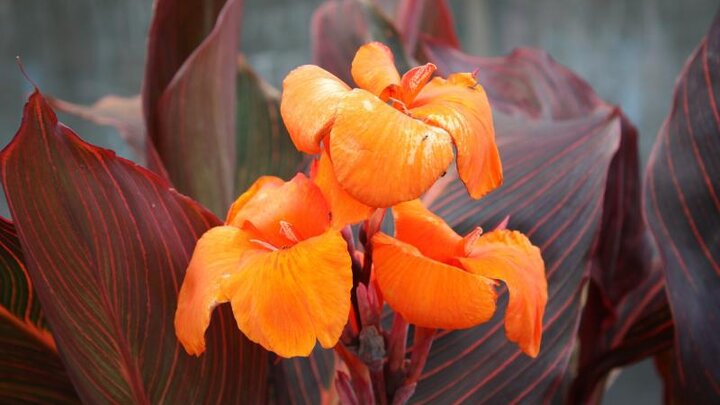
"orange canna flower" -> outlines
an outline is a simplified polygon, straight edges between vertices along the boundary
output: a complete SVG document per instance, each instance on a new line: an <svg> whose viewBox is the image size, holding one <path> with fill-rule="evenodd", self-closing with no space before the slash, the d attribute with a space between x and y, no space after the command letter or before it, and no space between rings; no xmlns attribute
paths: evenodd
<svg viewBox="0 0 720 405"><path fill-rule="evenodd" d="M439 77L431 78L437 68L431 63L411 69L401 77L394 66L393 55L385 45L374 42L361 46L352 62L351 75L360 88L352 89L332 74L316 66L304 65L290 72L283 82L281 113L295 146L301 151L311 154L320 153L322 143L328 151L338 183L353 198L365 205L373 207L386 207L417 198L445 173L453 158L453 146L457 151L458 173L473 198L479 198L500 185L502 181L502 169L495 141L491 110L486 94L470 73L455 73L444 79Z"/></svg>
<svg viewBox="0 0 720 405"><path fill-rule="evenodd" d="M176 335L189 354L200 355L205 349L204 333L209 324L212 311L219 303L230 302L239 328L251 340L283 357L308 356L318 340L324 348L331 348L336 344L346 323L350 309L350 292L352 285L351 261L346 242L338 231L330 226L330 208L319 188L302 174L287 182L275 177L262 177L234 202L228 214L225 225L209 229L198 241L179 294L175 323Z"/></svg>
<svg viewBox="0 0 720 405"><path fill-rule="evenodd" d="M310 170L311 177L318 186L331 207L332 213L332 224L336 229L340 229L345 225L357 223L368 218L375 209L361 203L348 194L341 186L337 180L329 157L326 151L322 151L320 158L313 161Z"/></svg>
<svg viewBox="0 0 720 405"><path fill-rule="evenodd" d="M538 355L542 333L542 320L547 300L547 286L543 261L538 248L532 245L526 236L516 231L496 230L483 234L479 228L463 238L453 231L443 220L426 209L419 200L415 200L394 206L396 239L379 232L372 239L374 265L378 284L386 302L409 322L422 327L449 329L469 328L488 321L494 315L496 303L496 280L501 280L506 284L510 295L505 317L505 328L508 339L517 343L523 352L532 357Z"/></svg>

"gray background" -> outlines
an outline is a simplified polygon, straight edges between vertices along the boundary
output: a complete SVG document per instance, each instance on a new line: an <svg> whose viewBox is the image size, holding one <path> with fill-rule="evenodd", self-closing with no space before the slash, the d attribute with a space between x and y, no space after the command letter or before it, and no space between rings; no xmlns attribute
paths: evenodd
<svg viewBox="0 0 720 405"><path fill-rule="evenodd" d="M456 23L465 51L479 55L499 55L519 46L540 46L588 81L603 99L621 106L640 131L641 152L644 161L669 108L672 89L676 75L708 27L719 4L711 0L541 0L449 0L456 17ZM138 93L142 78L146 37L151 11L151 0L0 0L0 147L8 142L18 127L24 99L31 89L21 76L15 63L15 56L20 55L28 72L45 93L78 103L90 103L108 93L130 96ZM245 17L242 35L242 48L253 66L276 87L291 68L310 61L309 18L320 0L245 0ZM661 402L660 386L651 363L645 362L628 369L616 380L603 401L608 404L652 404ZM115 132L61 114L60 118L90 142L114 149L126 157L129 152ZM2 203L1 214L7 216L7 210Z"/></svg>

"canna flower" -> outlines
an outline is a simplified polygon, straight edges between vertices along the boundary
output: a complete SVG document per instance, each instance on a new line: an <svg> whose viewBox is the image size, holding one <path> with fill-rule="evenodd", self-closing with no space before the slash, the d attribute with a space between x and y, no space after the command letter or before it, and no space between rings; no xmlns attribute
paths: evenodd
<svg viewBox="0 0 720 405"><path fill-rule="evenodd" d="M330 159L326 151L323 151L320 157L312 162L310 169L310 175L313 180L319 187L332 209L332 224L337 229L341 229L343 226L356 223L368 218L375 209L361 203L348 194L337 181Z"/></svg>
<svg viewBox="0 0 720 405"><path fill-rule="evenodd" d="M324 348L331 348L336 344L346 323L350 307L350 292L352 285L351 261L346 242L338 231L330 226L330 208L319 188L301 173L288 182L270 176L262 177L233 203L229 211L225 225L210 229L200 238L193 253L179 296L175 322L176 335L189 354L200 355L205 349L204 333L209 324L212 311L220 303L230 302L239 329L251 340L283 357L306 356L310 354L317 339Z"/></svg>
<svg viewBox="0 0 720 405"><path fill-rule="evenodd" d="M457 163L459 175L473 198L479 198L500 185L502 181L501 163L495 142L491 110L485 92L470 73L455 73L446 78L432 77L436 69L435 65L429 64L411 69L401 77L395 67L392 53L385 45L375 42L361 46L352 63L351 74L359 88L352 89L332 74L316 66L304 65L290 72L283 82L281 114L297 150L314 155L326 148L338 182L350 196L366 206L387 207L419 197L446 171L453 159L453 149L457 149Z"/></svg>
<svg viewBox="0 0 720 405"><path fill-rule="evenodd" d="M516 231L496 230L483 234L479 227L463 238L453 231L443 220L426 209L419 200L415 200L394 206L396 238L378 232L372 239L374 266L378 284L386 302L409 322L422 327L448 329L469 328L488 321L494 315L496 304L496 279L504 282L510 294L505 316L505 331L509 340L517 343L523 352L532 357L537 356L540 347L543 315L547 300L547 286L543 261L538 248L532 245L526 236Z"/></svg>

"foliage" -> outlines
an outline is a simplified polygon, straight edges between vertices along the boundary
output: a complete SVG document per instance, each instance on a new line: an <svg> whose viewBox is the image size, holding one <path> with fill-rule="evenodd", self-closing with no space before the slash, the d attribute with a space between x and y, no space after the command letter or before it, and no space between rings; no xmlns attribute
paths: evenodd
<svg viewBox="0 0 720 405"><path fill-rule="evenodd" d="M187 355L176 338L173 323L180 288L198 238L218 224L232 201L262 174L289 178L309 163L295 150L281 118L279 92L264 82L236 52L242 5L239 0L190 1L156 0L149 36L147 66L141 96L125 99L109 96L89 108L44 96L37 88L27 101L18 133L0 155L0 173L13 220L0 220L0 403L116 403L364 403L515 402L600 403L610 371L653 356L663 377L666 402L712 402L720 398L720 341L716 338L720 324L720 115L716 101L720 93L720 16L679 75L670 112L641 181L636 130L620 109L601 100L583 80L539 49L519 49L503 57L477 57L462 52L446 1L384 0L381 5L365 0L328 0L318 8L312 22L313 62L352 84L351 61L359 45L377 40L391 47L400 72L420 64L433 63L441 75L474 71L490 101L504 174L504 185L479 201L470 197L456 170L451 170L422 197L425 204L462 236L479 227L520 230L541 250L546 268L548 300L543 321L543 343L537 358L530 358L504 336L507 290L499 289L498 310L488 322L470 329L429 332L394 319L363 265L371 258L370 239L381 229L382 214L369 217L350 246L353 256L353 306L360 319L351 320L335 352L316 346L310 356L282 359L249 340L237 328L228 306L221 306L210 321L206 353L197 358ZM142 166L85 142L58 121L53 108L118 128ZM379 347L384 355L368 355L366 350Z"/></svg>

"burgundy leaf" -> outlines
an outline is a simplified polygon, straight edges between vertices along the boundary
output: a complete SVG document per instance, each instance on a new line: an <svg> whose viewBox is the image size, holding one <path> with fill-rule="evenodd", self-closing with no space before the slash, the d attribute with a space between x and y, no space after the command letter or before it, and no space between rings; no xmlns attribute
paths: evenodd
<svg viewBox="0 0 720 405"><path fill-rule="evenodd" d="M278 403L283 404L307 404L307 405L332 403L332 399L335 397L333 383L336 373L335 356L332 350L321 349L318 345L308 358L283 359L273 367L273 372Z"/></svg>
<svg viewBox="0 0 720 405"><path fill-rule="evenodd" d="M455 48L460 48L460 43L456 33L452 14L446 0L400 0L395 19L396 24L402 35L405 48L417 57L423 60L422 54L421 39L431 38L435 42Z"/></svg>
<svg viewBox="0 0 720 405"><path fill-rule="evenodd" d="M413 400L422 403L438 400L500 403L521 402L536 403L549 400L561 386L575 342L582 305L582 293L597 251L605 201L617 197L607 194L616 189L607 183L613 180L611 166L636 139L623 129L623 117L620 111L600 101L583 81L540 51L521 49L506 57L487 59L466 56L446 46L433 43L426 46L427 54L444 72L473 71L479 66L478 79L485 88L496 111L496 132L506 179L502 187L481 200L471 200L460 181L445 180L445 189L435 195L431 208L446 219L459 233L466 233L478 225L490 230L509 215L508 228L522 231L541 249L546 266L549 299L544 320L543 340L539 356L534 360L522 354L516 345L507 341L503 325L507 294L501 294L496 315L490 322L473 329L442 333L433 345L429 359Z"/></svg>
<svg viewBox="0 0 720 405"><path fill-rule="evenodd" d="M54 339L47 328L46 322L26 268L16 231L12 223L0 217L0 403L80 403L78 398L59 357Z"/></svg>
<svg viewBox="0 0 720 405"><path fill-rule="evenodd" d="M675 323L676 361L675 385L680 390L683 403L716 403L720 397L720 312L720 112L716 103L720 96L720 18L718 14L708 33L688 61L677 80L670 113L659 133L647 168L644 198L646 217L660 251L667 283L666 288Z"/></svg>
<svg viewBox="0 0 720 405"><path fill-rule="evenodd" d="M146 73L143 88L143 107L149 136L166 169L173 184L181 191L197 199L217 214L224 213L234 196L233 187L235 168L235 118L236 100L235 87L236 75L235 62L242 0L191 0L185 1L157 0L149 35Z"/></svg>
<svg viewBox="0 0 720 405"><path fill-rule="evenodd" d="M58 123L56 116L40 93L35 91L26 105L21 126L13 140L0 155L2 181L30 275L69 375L82 400L89 403L224 403L260 401L265 395L267 353L241 336L228 309L217 311L207 335L208 350L201 358L188 357L177 341L172 324L178 290L197 238L207 229L220 223L218 219L193 201L175 192L164 179L108 151L85 143L68 128Z"/></svg>
<svg viewBox="0 0 720 405"><path fill-rule="evenodd" d="M578 360L578 373L567 401L571 403L599 402L603 392L605 378L612 369L630 364L668 349L672 344L673 325L664 290L664 280L649 234L642 217L636 131L627 120L622 120L623 135L619 152L612 161L609 172L600 233L584 310L580 327L580 354Z"/></svg>
<svg viewBox="0 0 720 405"><path fill-rule="evenodd" d="M234 182L236 195L244 192L261 175L271 175L283 178L289 178L300 169L303 161L303 155L297 151L288 134L280 115L279 106L280 93L255 73L242 57L238 57L237 93L237 170Z"/></svg>
<svg viewBox="0 0 720 405"><path fill-rule="evenodd" d="M80 105L58 99L48 97L49 104L57 110L77 116L91 122L116 128L120 135L127 143L141 165L146 166L145 124L143 118L141 100L139 95L131 97L123 97L112 95L106 95L90 106Z"/></svg>
<svg viewBox="0 0 720 405"><path fill-rule="evenodd" d="M365 43L372 41L380 41L390 47L393 52L396 64L400 72L404 72L412 66L404 50L398 31L388 17L375 5L368 1L358 0L326 0L313 14L311 29L311 37L313 62L329 71L348 84L354 83L350 74L350 65L358 48Z"/></svg>
<svg viewBox="0 0 720 405"><path fill-rule="evenodd" d="M602 305L597 305L603 294L594 282L589 284L587 303L584 311L580 329L581 350L578 367L578 372L568 392L560 394L567 395L563 403L599 403L602 396L607 376L613 369L631 364L649 357L658 355L672 348L673 342L673 323L664 288L664 276L658 264L653 269L649 277L622 300L615 308L614 317L609 320L607 312Z"/></svg>
<svg viewBox="0 0 720 405"><path fill-rule="evenodd" d="M446 75L456 72L476 72L476 79L485 89L492 103L493 109L513 116L517 115L528 118L538 118L559 120L589 115L601 102L588 84L567 68L557 63L545 53L530 49L519 48L504 57L483 58L465 54L458 50L431 40L424 43L424 51L430 61L436 64L439 74Z"/></svg>

